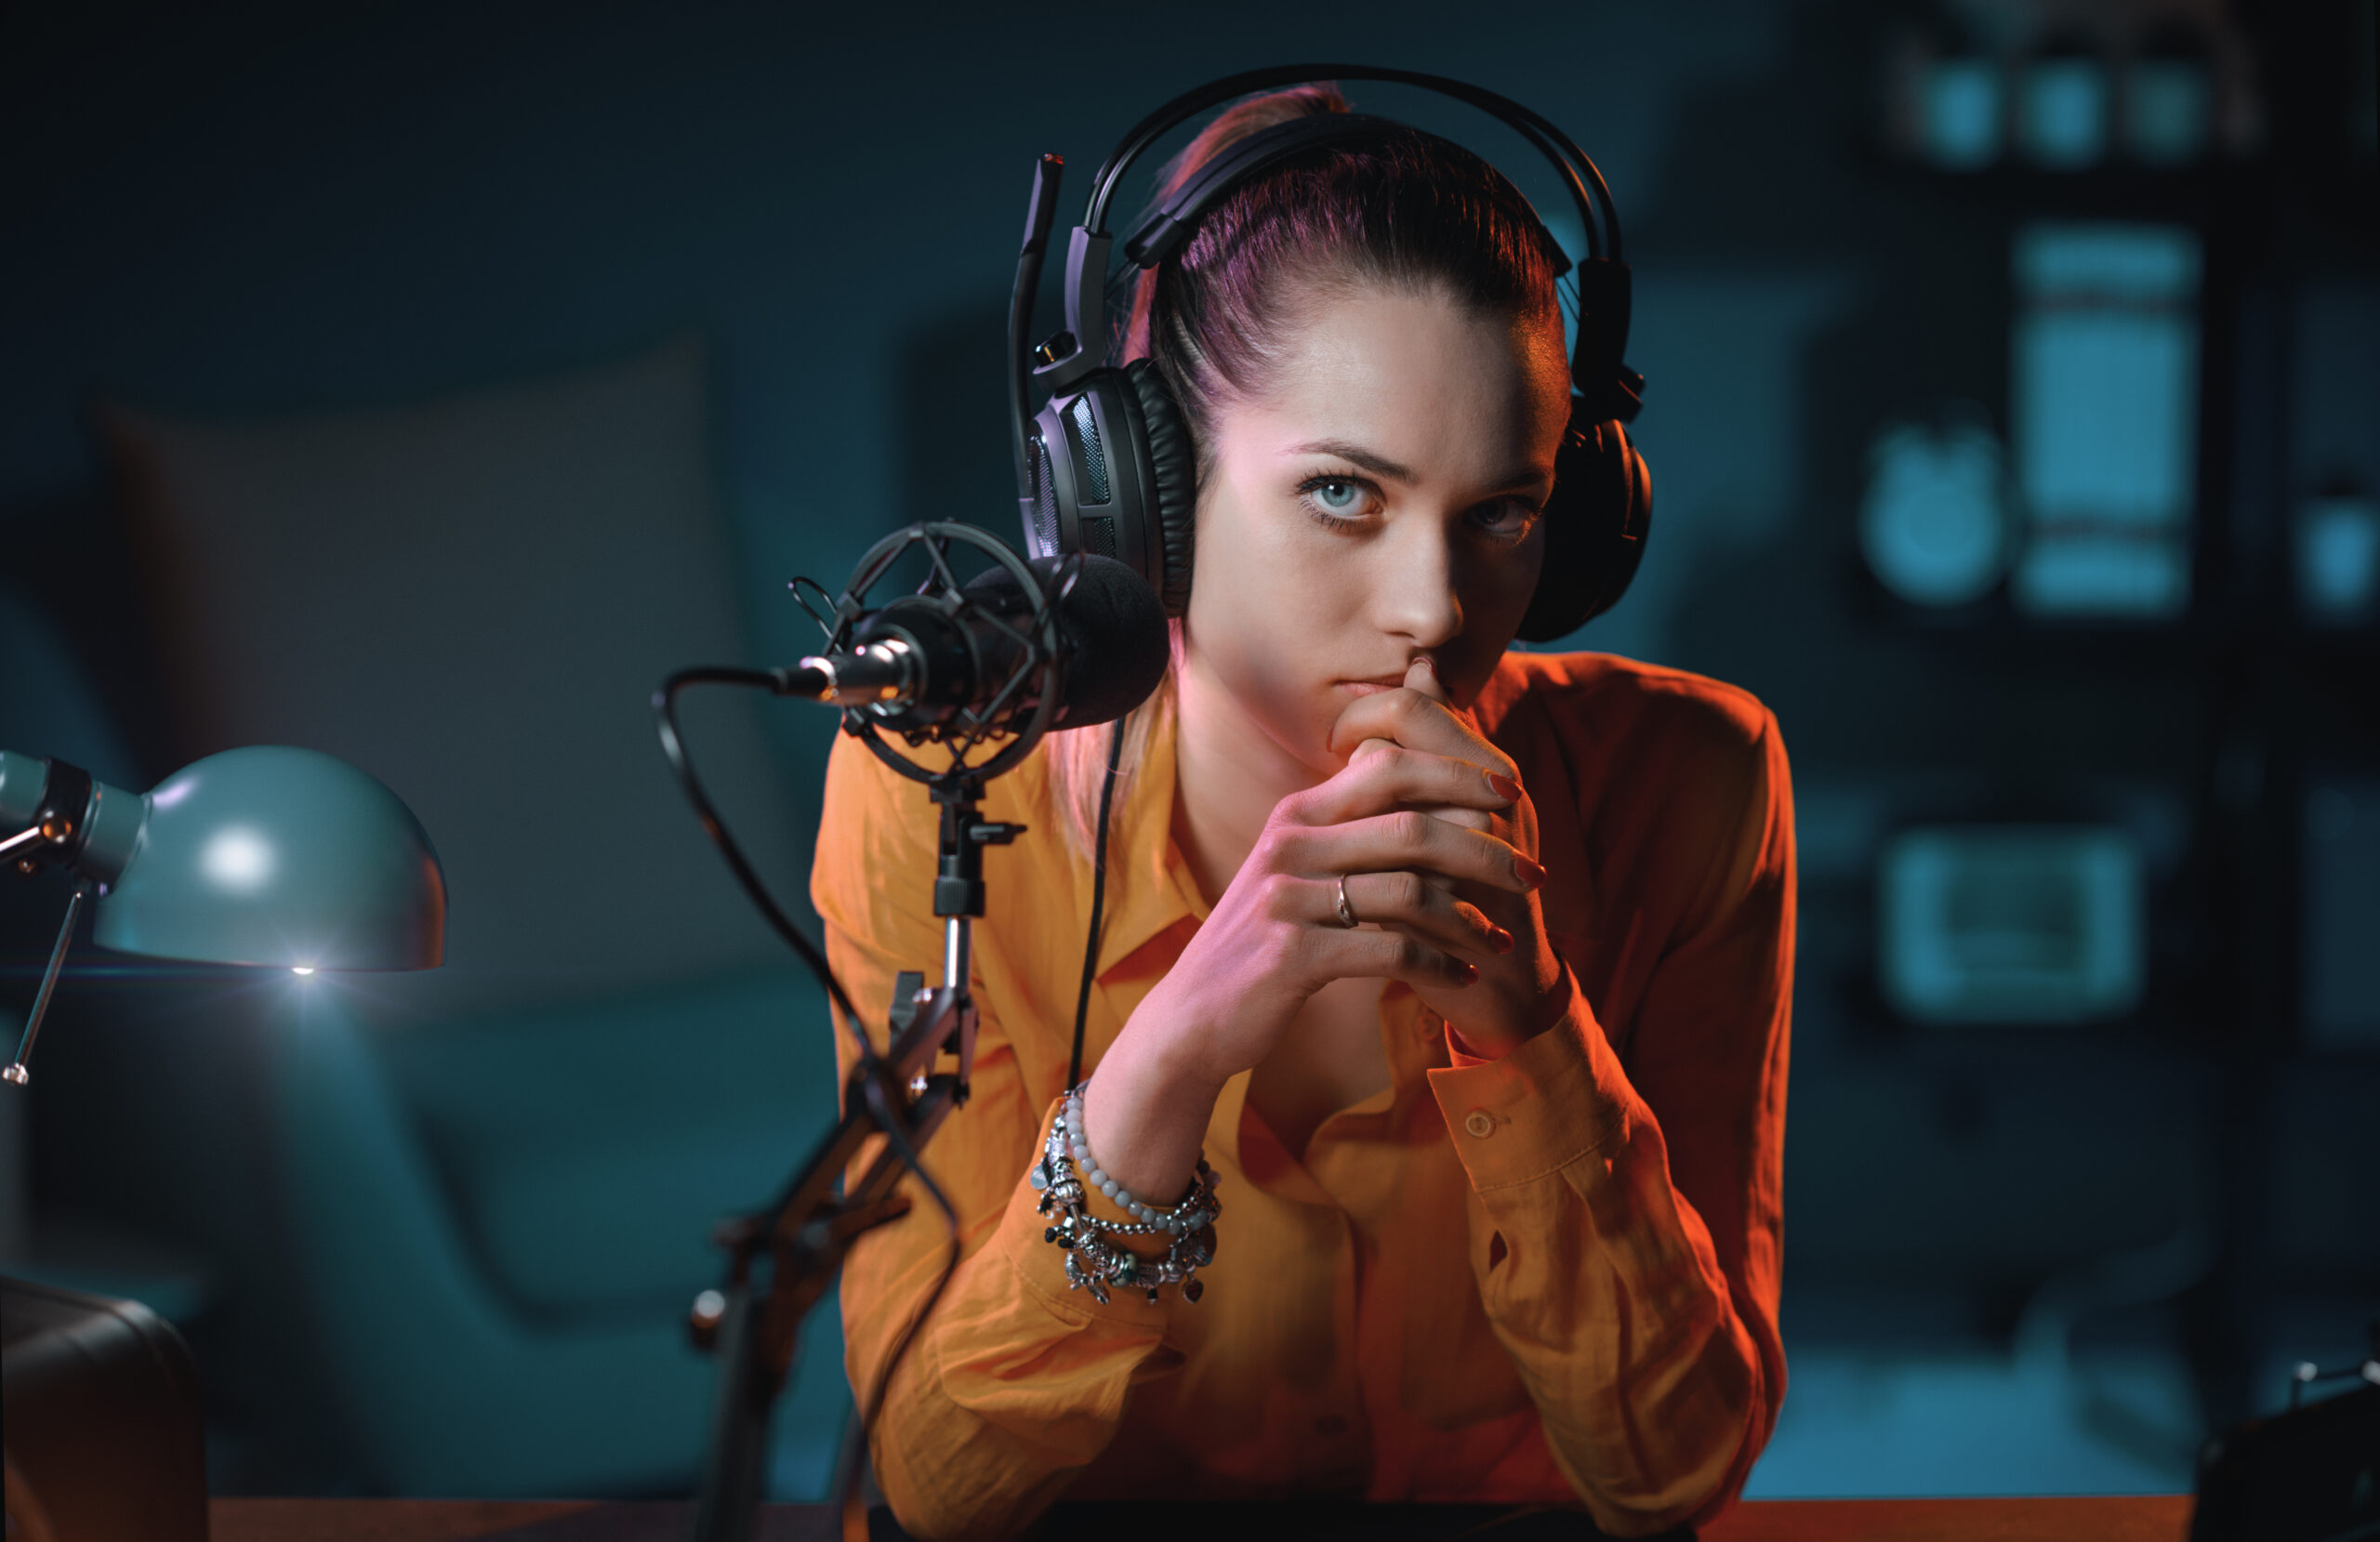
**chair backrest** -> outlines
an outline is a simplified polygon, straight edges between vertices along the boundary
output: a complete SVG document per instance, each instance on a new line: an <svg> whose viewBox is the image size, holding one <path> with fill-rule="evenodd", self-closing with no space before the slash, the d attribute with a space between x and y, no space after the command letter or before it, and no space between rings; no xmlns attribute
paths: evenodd
<svg viewBox="0 0 2380 1542"><path fill-rule="evenodd" d="M187 755L253 743L298 743L351 759L393 787L422 818L447 869L451 908L446 969L387 981L386 998L445 1013L582 994L774 959L778 946L746 904L683 806L655 744L647 698L667 670L685 663L739 661L746 652L709 464L710 435L700 349L680 343L605 369L390 410L200 424L110 410L101 421L152 596ZM785 778L744 702L702 702L689 713L704 774L774 878L800 882Z"/></svg>

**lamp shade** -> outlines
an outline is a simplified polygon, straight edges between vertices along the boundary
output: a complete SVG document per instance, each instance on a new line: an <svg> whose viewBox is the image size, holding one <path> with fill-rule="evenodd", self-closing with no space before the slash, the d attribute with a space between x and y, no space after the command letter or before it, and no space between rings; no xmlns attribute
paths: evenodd
<svg viewBox="0 0 2380 1542"><path fill-rule="evenodd" d="M391 790L367 773L327 754L287 746L250 746L194 761L139 800L144 813L127 861L97 905L94 937L101 945L128 953L194 961L326 969L411 969L435 967L442 959L446 892L442 868L423 826Z"/></svg>

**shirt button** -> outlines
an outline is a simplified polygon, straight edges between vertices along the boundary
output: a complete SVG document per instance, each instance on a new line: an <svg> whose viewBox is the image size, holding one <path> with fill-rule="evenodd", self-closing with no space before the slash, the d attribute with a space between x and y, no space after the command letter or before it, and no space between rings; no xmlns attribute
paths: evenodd
<svg viewBox="0 0 2380 1542"><path fill-rule="evenodd" d="M1468 1114L1464 1122L1464 1127L1474 1138L1486 1139L1493 1134L1496 1125L1495 1117L1484 1109L1474 1109Z"/></svg>

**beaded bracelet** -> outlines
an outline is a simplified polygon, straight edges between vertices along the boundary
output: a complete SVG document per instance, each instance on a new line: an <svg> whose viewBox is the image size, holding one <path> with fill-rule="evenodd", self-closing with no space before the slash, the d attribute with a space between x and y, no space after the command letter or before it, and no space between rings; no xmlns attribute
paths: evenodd
<svg viewBox="0 0 2380 1542"><path fill-rule="evenodd" d="M1149 1301L1157 1302L1160 1285L1179 1283L1185 1300L1196 1303L1204 1292L1195 1272L1211 1261L1216 1245L1212 1223L1220 1213L1215 1176L1202 1156L1187 1195L1164 1210L1143 1203L1096 1165L1083 1132L1082 1087L1070 1089L1040 1157L1027 1176L1041 1195L1038 1208L1045 1217L1057 1209L1057 1222L1045 1230L1044 1240L1063 1247L1069 1289L1086 1288L1101 1305L1109 1301L1109 1285L1144 1289ZM1144 1259L1105 1240L1115 1235L1169 1235L1168 1253L1161 1259ZM1090 1213L1087 1193L1094 1188L1137 1219L1131 1222L1113 1222Z"/></svg>

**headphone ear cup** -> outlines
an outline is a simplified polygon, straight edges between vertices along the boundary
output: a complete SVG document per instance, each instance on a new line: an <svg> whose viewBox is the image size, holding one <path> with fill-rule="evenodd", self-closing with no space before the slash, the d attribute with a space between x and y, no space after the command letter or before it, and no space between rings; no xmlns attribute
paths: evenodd
<svg viewBox="0 0 2380 1542"><path fill-rule="evenodd" d="M1574 419L1557 454L1554 489L1545 509L1545 556L1539 581L1517 634L1523 640L1548 641L1567 636L1610 609L1625 593L1640 564L1649 530L1652 500L1649 468L1616 419L1580 425Z"/></svg>
<svg viewBox="0 0 2380 1542"><path fill-rule="evenodd" d="M1160 544L1162 579L1158 587L1168 615L1180 616L1186 610L1193 569L1197 489L1196 452L1184 418L1162 376L1148 359L1128 362L1123 371L1131 402L1137 406L1147 456L1151 533Z"/></svg>

